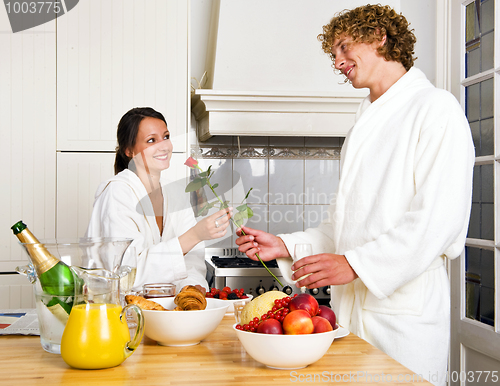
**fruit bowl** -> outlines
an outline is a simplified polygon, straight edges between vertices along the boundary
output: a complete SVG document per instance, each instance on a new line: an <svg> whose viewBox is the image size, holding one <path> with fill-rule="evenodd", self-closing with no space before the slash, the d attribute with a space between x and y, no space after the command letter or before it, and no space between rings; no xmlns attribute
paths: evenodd
<svg viewBox="0 0 500 386"><path fill-rule="evenodd" d="M156 341L158 344L166 346L189 346L198 344L215 330L223 318L229 305L226 301L218 299L211 299L207 299L207 306L205 310L178 311L164 311L143 310L145 321L145 327L144 332L147 337ZM156 298L155 301L170 310L175 309L174 297L167 298Z"/></svg>
<svg viewBox="0 0 500 386"><path fill-rule="evenodd" d="M236 328L236 324L234 324L232 329L236 331L238 338L248 354L254 359L270 368L291 370L303 368L321 359L328 350L334 339L338 329L331 331L319 333L295 335L264 334L244 331Z"/></svg>

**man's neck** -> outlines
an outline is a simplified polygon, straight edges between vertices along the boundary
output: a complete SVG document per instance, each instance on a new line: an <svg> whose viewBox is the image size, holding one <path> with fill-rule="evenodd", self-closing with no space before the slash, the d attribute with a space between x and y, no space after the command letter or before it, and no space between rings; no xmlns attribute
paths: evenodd
<svg viewBox="0 0 500 386"><path fill-rule="evenodd" d="M384 71L379 73L379 81L374 85L370 89L370 100L372 103L379 98L407 72L403 65L399 62L392 61L388 61L384 67Z"/></svg>

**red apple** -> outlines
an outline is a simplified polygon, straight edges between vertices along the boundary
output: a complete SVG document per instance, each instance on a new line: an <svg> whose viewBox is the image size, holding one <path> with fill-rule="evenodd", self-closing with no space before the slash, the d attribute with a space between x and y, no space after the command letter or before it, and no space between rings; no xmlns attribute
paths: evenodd
<svg viewBox="0 0 500 386"><path fill-rule="evenodd" d="M307 311L303 310L295 310L288 313L285 317L283 321L283 329L286 334L294 335L301 334L311 334L314 330L314 326L311 317Z"/></svg>
<svg viewBox="0 0 500 386"><path fill-rule="evenodd" d="M289 305L290 311L298 310L301 309L307 311L311 317L316 316L318 313L319 305L316 299L312 295L303 293L305 294L300 294L295 297L290 301Z"/></svg>
<svg viewBox="0 0 500 386"><path fill-rule="evenodd" d="M330 323L333 329L337 328L336 327L336 316L333 310L330 308L326 306L322 305L319 306L319 311L318 315L328 320Z"/></svg>
<svg viewBox="0 0 500 386"><path fill-rule="evenodd" d="M278 320L274 319L266 319L259 324L257 328L257 333L272 334L283 334L283 329L281 324Z"/></svg>
<svg viewBox="0 0 500 386"><path fill-rule="evenodd" d="M313 323L314 328L313 333L319 333L326 332L334 330L333 329L329 321L326 319L320 316L315 316L311 318Z"/></svg>

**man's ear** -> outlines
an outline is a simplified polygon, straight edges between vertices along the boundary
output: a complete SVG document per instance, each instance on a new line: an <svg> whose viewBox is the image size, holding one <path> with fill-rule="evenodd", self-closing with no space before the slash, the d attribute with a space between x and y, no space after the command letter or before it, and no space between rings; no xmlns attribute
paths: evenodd
<svg viewBox="0 0 500 386"><path fill-rule="evenodd" d="M387 40L387 35L384 35L381 40L380 43L379 47L380 46L381 48L384 44L385 46L385 44Z"/></svg>
<svg viewBox="0 0 500 386"><path fill-rule="evenodd" d="M385 33L379 41L377 45L379 47L381 47L386 44L387 39L387 35ZM381 33L380 28L375 28L377 29L375 31L377 35L381 35Z"/></svg>

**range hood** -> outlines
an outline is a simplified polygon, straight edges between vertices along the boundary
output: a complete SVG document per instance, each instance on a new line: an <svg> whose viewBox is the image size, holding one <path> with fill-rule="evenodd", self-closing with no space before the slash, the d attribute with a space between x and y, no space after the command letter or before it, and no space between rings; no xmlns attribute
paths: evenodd
<svg viewBox="0 0 500 386"><path fill-rule="evenodd" d="M191 100L193 114L197 121L197 132L199 140L204 141L215 135L256 136L345 136L347 132L353 125L355 113L364 96L355 95L351 96L336 96L332 95L302 92L261 92L249 91L245 92L208 89L198 89L193 92Z"/></svg>
<svg viewBox="0 0 500 386"><path fill-rule="evenodd" d="M344 84L345 77L332 73L331 60L322 50L317 38L325 19L325 10L323 6L311 6L309 2L292 2L288 0L256 1L212 0L210 10L207 3L198 3L207 7L192 21L191 54L192 79L201 78L191 95L191 110L197 122L198 139L203 142L212 136L229 135L250 136L344 136L354 123L355 112L368 90L356 90L349 84ZM286 10L286 17L275 18Z"/></svg>

